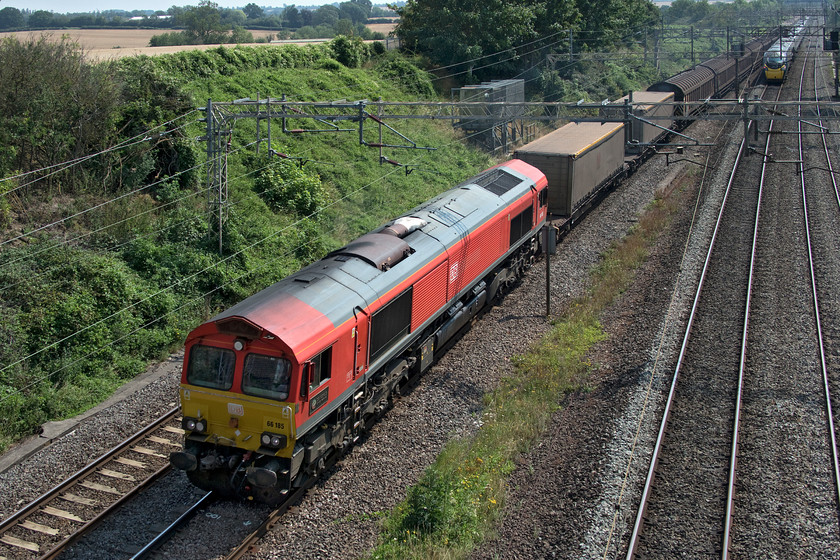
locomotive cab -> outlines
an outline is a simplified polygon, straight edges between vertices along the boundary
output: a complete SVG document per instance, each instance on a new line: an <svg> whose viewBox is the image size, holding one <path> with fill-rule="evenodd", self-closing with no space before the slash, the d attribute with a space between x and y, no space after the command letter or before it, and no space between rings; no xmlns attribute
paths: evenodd
<svg viewBox="0 0 840 560"><path fill-rule="evenodd" d="M779 56L766 56L765 59L765 69L777 70L781 69L784 70L786 66L786 62L785 59Z"/></svg>
<svg viewBox="0 0 840 560"><path fill-rule="evenodd" d="M264 340L219 334L214 336L204 336L188 344L180 390L185 438L184 450L170 454L170 462L175 467L186 472L192 483L202 488L269 502L277 502L290 489L295 430L294 411L299 407L294 397L305 367Z"/></svg>

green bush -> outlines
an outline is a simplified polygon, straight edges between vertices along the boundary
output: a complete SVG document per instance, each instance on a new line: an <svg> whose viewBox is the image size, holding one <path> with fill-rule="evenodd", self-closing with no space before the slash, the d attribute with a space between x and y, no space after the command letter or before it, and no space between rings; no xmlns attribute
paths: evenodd
<svg viewBox="0 0 840 560"><path fill-rule="evenodd" d="M302 217L308 216L320 210L326 203L325 192L318 177L307 173L296 164L291 161L281 160L261 171L254 181L254 189L258 194L274 212L287 211L293 212Z"/></svg>
<svg viewBox="0 0 840 560"><path fill-rule="evenodd" d="M172 31L174 32L166 32L158 35L154 35L150 38L149 45L151 47L173 46L189 44L189 39L181 32Z"/></svg>
<svg viewBox="0 0 840 560"><path fill-rule="evenodd" d="M111 63L94 64L88 61L79 45L64 37L59 41L52 41L44 36L20 41L12 36L0 39L0 83L5 84L0 90L0 149L0 171L34 172L44 180L29 190L53 188L55 192L67 193L87 190L89 183L111 186L106 169L89 167L82 174L77 167L54 169L81 155L98 152L108 147L117 136L114 120L120 103L118 88ZM51 173L40 172L46 168L54 168Z"/></svg>
<svg viewBox="0 0 840 560"><path fill-rule="evenodd" d="M369 57L367 45L358 37L353 38L340 35L331 41L329 45L336 58L340 63L349 68L357 68L367 61Z"/></svg>
<svg viewBox="0 0 840 560"><path fill-rule="evenodd" d="M400 84L408 91L423 97L434 97L434 90L429 74L403 58L393 57L379 63L376 68L385 78L393 80Z"/></svg>
<svg viewBox="0 0 840 560"><path fill-rule="evenodd" d="M378 40L373 43L371 47L372 49L372 53L377 56L381 56L381 55L385 54L386 50L385 44L381 41Z"/></svg>

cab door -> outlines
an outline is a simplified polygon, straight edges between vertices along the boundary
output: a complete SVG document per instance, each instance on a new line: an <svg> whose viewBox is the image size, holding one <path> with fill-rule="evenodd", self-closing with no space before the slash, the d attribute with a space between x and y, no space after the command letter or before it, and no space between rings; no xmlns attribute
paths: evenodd
<svg viewBox="0 0 840 560"><path fill-rule="evenodd" d="M353 333L354 347L353 381L360 377L364 376L368 368L369 333L370 327L370 317L369 313L357 305L354 310L356 323Z"/></svg>

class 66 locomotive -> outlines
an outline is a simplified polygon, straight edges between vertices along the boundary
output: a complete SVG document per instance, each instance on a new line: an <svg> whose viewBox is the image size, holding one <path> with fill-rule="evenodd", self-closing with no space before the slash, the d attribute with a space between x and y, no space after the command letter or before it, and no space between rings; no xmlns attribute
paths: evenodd
<svg viewBox="0 0 840 560"><path fill-rule="evenodd" d="M193 485L222 494L276 505L293 489L314 478L362 435L374 420L390 407L394 398L428 368L447 343L479 313L517 281L541 250L539 232L547 220L548 197L546 177L541 171L516 158L492 168L429 201L400 218L360 238L210 319L188 334L180 390L185 440L183 449L170 455L172 465L186 472Z"/></svg>

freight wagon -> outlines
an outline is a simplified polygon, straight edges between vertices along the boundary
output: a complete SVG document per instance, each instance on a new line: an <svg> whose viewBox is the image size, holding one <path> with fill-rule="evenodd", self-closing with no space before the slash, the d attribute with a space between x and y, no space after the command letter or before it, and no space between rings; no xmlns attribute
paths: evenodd
<svg viewBox="0 0 840 560"><path fill-rule="evenodd" d="M567 217L566 228L570 228L575 220L583 215L600 194L616 184L623 177L625 169L624 159L625 147L624 124L612 122L603 124L594 121L568 124L516 150L513 157L531 164L545 174L548 184L548 209L552 217Z"/></svg>

